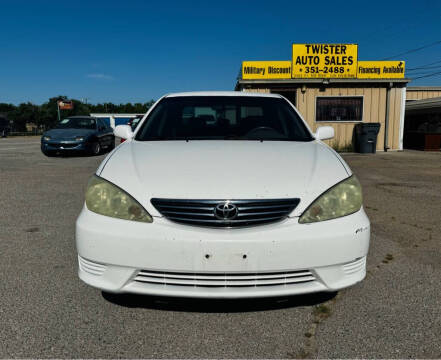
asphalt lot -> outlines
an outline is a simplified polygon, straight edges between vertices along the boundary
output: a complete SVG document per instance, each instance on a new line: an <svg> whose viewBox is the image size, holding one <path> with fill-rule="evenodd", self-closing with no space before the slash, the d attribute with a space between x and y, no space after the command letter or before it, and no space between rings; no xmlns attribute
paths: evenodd
<svg viewBox="0 0 441 360"><path fill-rule="evenodd" d="M273 358L324 357L441 358L441 153L427 153L410 151L371 155L348 154L344 156L364 186L365 207L373 225L367 278L360 284L335 294L291 297L287 299L233 301L190 301L162 299L138 296L109 296L80 282L77 277L77 262L74 239L74 223L83 203L83 195L87 180L104 157L69 157L47 158L39 150L39 137L0 139L0 358L6 358L120 358Z"/></svg>

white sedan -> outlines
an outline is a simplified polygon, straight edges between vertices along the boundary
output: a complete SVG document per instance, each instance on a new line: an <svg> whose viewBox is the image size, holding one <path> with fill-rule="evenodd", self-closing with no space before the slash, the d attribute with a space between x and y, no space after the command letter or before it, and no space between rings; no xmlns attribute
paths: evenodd
<svg viewBox="0 0 441 360"><path fill-rule="evenodd" d="M338 290L355 284L365 277L371 226L362 205L362 192L358 180L341 157L320 140L333 138L333 127L320 127L313 134L293 105L280 95L237 92L197 92L166 95L155 103L133 133L129 126L117 126L114 135L128 139L107 156L88 183L85 204L76 224L76 239L79 263L79 276L85 283L108 292L149 294L171 296L217 298L265 297Z"/></svg>

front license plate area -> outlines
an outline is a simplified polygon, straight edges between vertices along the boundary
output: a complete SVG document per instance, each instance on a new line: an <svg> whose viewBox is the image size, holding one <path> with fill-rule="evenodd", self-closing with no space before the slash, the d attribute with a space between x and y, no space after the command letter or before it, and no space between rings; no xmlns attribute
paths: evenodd
<svg viewBox="0 0 441 360"><path fill-rule="evenodd" d="M200 253L195 259L195 267L197 268L201 267L205 270L214 272L219 271L223 272L236 271L246 271L256 266L258 260L247 248L229 249L225 249L207 246L203 246Z"/></svg>

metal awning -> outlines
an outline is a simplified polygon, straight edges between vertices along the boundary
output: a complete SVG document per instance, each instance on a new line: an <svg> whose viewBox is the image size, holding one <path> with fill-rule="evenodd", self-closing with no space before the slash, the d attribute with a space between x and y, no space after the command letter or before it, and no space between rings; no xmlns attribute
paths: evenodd
<svg viewBox="0 0 441 360"><path fill-rule="evenodd" d="M409 101L406 104L406 111L422 110L439 108L441 111L441 97L437 97L433 98L423 99L419 100Z"/></svg>

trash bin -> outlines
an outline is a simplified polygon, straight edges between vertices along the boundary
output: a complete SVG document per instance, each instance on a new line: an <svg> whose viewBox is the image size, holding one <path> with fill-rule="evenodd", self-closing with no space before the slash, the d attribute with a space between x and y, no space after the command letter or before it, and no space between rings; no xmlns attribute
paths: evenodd
<svg viewBox="0 0 441 360"><path fill-rule="evenodd" d="M362 153L376 153L377 136L379 132L380 127L380 123L360 123L355 125L354 131L355 133L355 148L357 152Z"/></svg>

